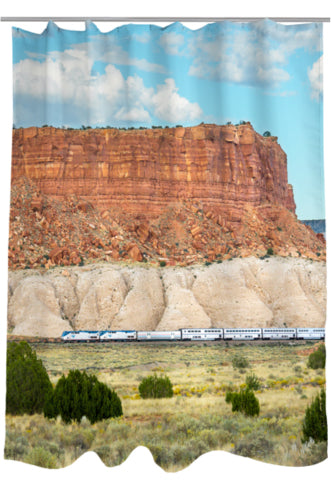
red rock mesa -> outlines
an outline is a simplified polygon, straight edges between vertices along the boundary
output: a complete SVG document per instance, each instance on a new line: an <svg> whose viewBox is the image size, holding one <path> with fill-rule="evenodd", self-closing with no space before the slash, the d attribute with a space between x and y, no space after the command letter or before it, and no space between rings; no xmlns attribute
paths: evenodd
<svg viewBox="0 0 331 496"><path fill-rule="evenodd" d="M10 261L14 267L21 267L27 263L33 266L43 263L77 263L89 258L148 260L163 260L166 264L200 262L235 256L263 255L268 248L281 255L304 256L317 259L325 258L325 243L310 229L297 221L292 187L288 184L286 155L274 137L264 137L255 132L250 123L236 126L230 125L223 126L203 124L193 127L186 127L123 130L103 129L70 130L50 127L18 129L13 131L12 170L12 196L10 248L14 248L14 254ZM15 254L16 234L24 230L34 251L28 260ZM35 228L36 220L42 225Z"/></svg>

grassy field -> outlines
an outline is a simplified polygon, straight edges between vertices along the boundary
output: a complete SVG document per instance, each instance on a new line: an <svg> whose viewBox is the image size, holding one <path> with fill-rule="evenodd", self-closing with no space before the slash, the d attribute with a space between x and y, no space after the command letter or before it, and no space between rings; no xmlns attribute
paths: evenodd
<svg viewBox="0 0 331 496"><path fill-rule="evenodd" d="M150 449L156 462L167 471L175 471L184 468L202 454L211 450L223 450L275 464L294 466L310 465L326 459L326 443L301 444L302 421L307 406L325 384L324 370L307 369L307 358L310 352L317 347L317 343L216 343L155 343L31 344L45 365L53 384L63 374L74 368L94 374L118 393L122 401L124 416L119 419L101 421L92 426L86 419L80 424L65 425L61 420L46 420L42 415L24 416L6 416L7 431L5 457L52 468L67 466L88 449L95 451L108 467L122 463L136 446L143 445ZM225 402L225 392L230 387L235 389L245 384L246 376L253 373L258 377L261 385L256 395L260 403L260 416L252 418L231 411L231 406ZM175 396L169 399L144 400L139 397L138 388L140 380L154 372L167 375L173 383ZM235 357L245 357L249 365L244 369L233 367Z"/></svg>

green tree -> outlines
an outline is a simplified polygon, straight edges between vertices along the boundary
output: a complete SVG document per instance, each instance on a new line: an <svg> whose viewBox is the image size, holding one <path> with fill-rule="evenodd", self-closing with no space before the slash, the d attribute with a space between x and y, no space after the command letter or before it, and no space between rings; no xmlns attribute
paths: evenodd
<svg viewBox="0 0 331 496"><path fill-rule="evenodd" d="M265 131L263 134L264 137L270 137L271 135L270 131Z"/></svg>
<svg viewBox="0 0 331 496"><path fill-rule="evenodd" d="M92 424L100 420L123 415L122 407L120 399L115 391L111 390L106 384L99 382L96 376L87 374L78 370L71 370L67 377L63 376L59 379L53 392L47 396L44 408L44 415L48 418L55 418L60 415L65 423L69 423L72 421L80 422L83 416L86 416Z"/></svg>
<svg viewBox="0 0 331 496"><path fill-rule="evenodd" d="M303 433L302 442L306 442L312 439L316 442L327 441L327 428L326 405L326 394L324 389L322 389L312 402L310 406L308 406L305 412L305 417L303 423Z"/></svg>
<svg viewBox="0 0 331 496"><path fill-rule="evenodd" d="M248 388L236 392L228 391L225 398L227 403L232 403L232 412L238 411L243 413L249 416L259 415L260 409L259 401L255 396L252 390Z"/></svg>
<svg viewBox="0 0 331 496"><path fill-rule="evenodd" d="M310 355L308 359L308 367L314 369L323 369L325 368L326 356L326 349L324 344L321 344L317 350L311 354Z"/></svg>
<svg viewBox="0 0 331 496"><path fill-rule="evenodd" d="M90 391L88 406L86 415L92 424L103 419L113 417L117 417L122 415L122 408L120 400L117 394L109 388L103 383L96 381Z"/></svg>
<svg viewBox="0 0 331 496"><path fill-rule="evenodd" d="M172 384L170 380L167 376L159 377L155 374L147 377L143 379L139 385L139 392L141 397L145 399L146 398L154 398L173 397L173 388Z"/></svg>
<svg viewBox="0 0 331 496"><path fill-rule="evenodd" d="M52 385L45 368L27 342L24 341L19 343L12 342L8 343L7 350L6 407L6 413L17 415L26 413L29 414L39 413L43 411L45 399L52 390Z"/></svg>

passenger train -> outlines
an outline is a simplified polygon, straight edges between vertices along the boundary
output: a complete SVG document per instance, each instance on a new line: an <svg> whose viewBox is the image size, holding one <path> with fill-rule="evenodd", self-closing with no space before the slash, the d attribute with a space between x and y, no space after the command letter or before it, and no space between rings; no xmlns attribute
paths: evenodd
<svg viewBox="0 0 331 496"><path fill-rule="evenodd" d="M61 337L61 342L111 342L120 341L124 342L133 341L197 341L240 340L244 341L253 340L325 340L325 328L245 328L241 329L235 328L183 328L173 331L151 331L117 330L91 331L86 330L76 331L64 331Z"/></svg>

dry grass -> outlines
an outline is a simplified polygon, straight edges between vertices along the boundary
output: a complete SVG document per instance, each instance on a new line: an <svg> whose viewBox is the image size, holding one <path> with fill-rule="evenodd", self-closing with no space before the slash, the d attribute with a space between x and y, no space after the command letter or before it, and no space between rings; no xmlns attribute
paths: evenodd
<svg viewBox="0 0 331 496"><path fill-rule="evenodd" d="M124 415L121 419L104 421L91 426L88 421L67 426L61 420L49 421L40 416L7 417L6 457L19 459L44 466L67 466L86 450L95 450L107 465L115 465L122 462L137 445L144 445L150 449L157 463L167 470L177 470L186 466L198 456L212 449L220 449L272 463L297 466L316 463L326 457L326 445L301 445L301 425L306 407L325 381L324 371L316 371L307 368L307 355L315 345L302 343L266 344L228 344L220 342L207 344L199 343L154 343L77 344L32 344L43 361L54 384L63 372L76 368L96 374L99 379L115 389L122 401ZM225 401L225 393L228 387L238 388L245 383L246 374L256 373L262 386L256 394L260 402L261 410L259 418L250 418L231 412L231 408ZM139 397L138 386L142 378L154 372L168 375L174 386L174 397L170 399L144 400ZM250 365L246 370L235 369L232 364L233 357L244 356Z"/></svg>

